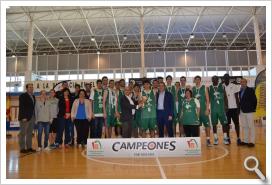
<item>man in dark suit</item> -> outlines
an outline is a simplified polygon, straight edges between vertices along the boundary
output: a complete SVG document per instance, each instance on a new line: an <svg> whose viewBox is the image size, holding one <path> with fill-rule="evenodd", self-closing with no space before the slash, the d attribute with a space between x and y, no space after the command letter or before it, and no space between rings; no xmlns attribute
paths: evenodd
<svg viewBox="0 0 272 185"><path fill-rule="evenodd" d="M35 97L33 94L33 84L26 84L26 92L20 95L19 98L19 118L20 128L19 139L20 153L36 152L32 148L32 134L34 126L35 120L35 110L34 112L36 100L35 102Z"/></svg>
<svg viewBox="0 0 272 185"><path fill-rule="evenodd" d="M125 138L131 138L132 132L132 121L133 121L136 109L140 108L144 104L135 105L137 104L136 102L132 100L131 91L130 87L125 87L125 92L124 96L121 97L120 101L121 111L120 120L122 123L122 137Z"/></svg>
<svg viewBox="0 0 272 185"><path fill-rule="evenodd" d="M173 97L171 93L167 91L165 91L165 86L164 82L160 82L159 85L159 91L156 97L157 107L157 120L159 131L159 137L164 137L164 127L166 127L168 133L168 137L173 137L173 129L172 125L173 117L174 110Z"/></svg>
<svg viewBox="0 0 272 185"><path fill-rule="evenodd" d="M241 145L246 145L249 147L254 147L255 145L255 136L254 117L254 112L256 112L257 100L254 89L247 86L247 80L243 78L242 80L241 78L241 89L239 93L240 105L240 119L242 124L243 134L244 132L244 137L242 140ZM249 136L249 132L250 134L250 139Z"/></svg>

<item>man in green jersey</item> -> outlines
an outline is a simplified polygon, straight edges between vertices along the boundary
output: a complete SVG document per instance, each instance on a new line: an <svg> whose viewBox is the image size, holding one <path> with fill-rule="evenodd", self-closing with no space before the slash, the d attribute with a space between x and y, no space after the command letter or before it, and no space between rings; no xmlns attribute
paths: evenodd
<svg viewBox="0 0 272 185"><path fill-rule="evenodd" d="M177 94L178 100L178 105L179 109L178 109L179 125L179 133L180 137L185 137L184 128L183 130L183 125L181 117L181 107L183 103L183 102L185 99L185 92L187 88L186 85L186 78L187 77L183 76L181 77L180 78L180 83L181 85L179 90Z"/></svg>
<svg viewBox="0 0 272 185"><path fill-rule="evenodd" d="M96 82L97 87L91 91L90 99L93 106L93 116L95 119L94 123L95 124L91 125L91 129L92 137L95 138L101 138L102 136L102 129L104 124L103 111L103 95L104 91L102 88L102 80L98 79Z"/></svg>
<svg viewBox="0 0 272 185"><path fill-rule="evenodd" d="M111 138L112 134L112 129L114 126L116 122L116 110L117 98L114 87L114 80L110 80L109 82L109 86L107 90L104 90L103 101L103 111L104 117L106 124L106 134L107 138Z"/></svg>
<svg viewBox="0 0 272 185"><path fill-rule="evenodd" d="M145 80L144 83L144 89L142 92L141 102L144 103L141 113L141 119L142 123L141 125L143 133L142 132L142 137L145 138L146 136L146 132L148 129L150 133L150 137L155 137L156 122L156 101L155 96L152 90L151 89L151 85L149 81L150 80Z"/></svg>
<svg viewBox="0 0 272 185"><path fill-rule="evenodd" d="M212 146L210 140L210 130L209 109L209 96L207 88L206 89L205 85L201 85L201 78L200 76L196 76L194 79L194 83L197 84L192 88L193 96L193 97L199 100L200 104L200 109L199 122L204 125L206 134L206 142L207 146Z"/></svg>
<svg viewBox="0 0 272 185"><path fill-rule="evenodd" d="M166 91L170 92L172 94L173 98L173 107L174 105L173 111L174 109L173 116L173 125L172 123L173 127L173 133L175 137L176 135L176 124L178 123L177 118L177 113L178 113L175 104L176 106L176 102L177 96L176 89L174 85L172 85L172 76L170 75L169 74L166 78Z"/></svg>
<svg viewBox="0 0 272 185"><path fill-rule="evenodd" d="M120 119L121 109L120 101L122 96L124 95L124 91L123 84L125 84L125 83L124 79L119 80L121 81L115 82L115 88L117 99L117 101L116 110L117 108L116 117L115 132L115 136L119 138L121 138L121 133L122 135L121 131L122 131ZM121 90L121 85L119 84L122 84L122 88Z"/></svg>
<svg viewBox="0 0 272 185"><path fill-rule="evenodd" d="M225 110L227 107L227 99L225 90L220 82L220 84L219 85L219 80L217 76L213 76L212 79L212 85L210 85L209 90L209 94L211 109L211 121L213 126L214 140L214 144L217 145L218 143L217 128L218 120L219 120L223 128L224 138L224 144L228 145L229 144L227 134L227 120L225 112Z"/></svg>

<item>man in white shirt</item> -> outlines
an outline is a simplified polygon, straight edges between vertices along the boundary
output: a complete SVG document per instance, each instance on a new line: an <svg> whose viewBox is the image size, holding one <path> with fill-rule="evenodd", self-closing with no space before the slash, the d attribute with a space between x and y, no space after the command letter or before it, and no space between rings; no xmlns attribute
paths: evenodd
<svg viewBox="0 0 272 185"><path fill-rule="evenodd" d="M240 111L239 105L239 101L238 94L240 90L240 88L239 86L234 84L235 83L230 83L230 78L229 74L225 74L223 77L224 80L224 84L223 85L225 89L227 95L228 103L228 108L226 113L228 122L228 127L227 134L229 139L229 143L231 143L230 140L229 132L230 130L231 118L234 123L237 137L237 145L241 145L240 135L239 116L239 109Z"/></svg>

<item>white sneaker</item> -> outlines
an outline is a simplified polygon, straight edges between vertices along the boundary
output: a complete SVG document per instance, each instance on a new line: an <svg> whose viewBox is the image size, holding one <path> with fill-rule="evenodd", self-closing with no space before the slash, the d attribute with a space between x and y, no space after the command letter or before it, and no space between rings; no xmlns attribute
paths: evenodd
<svg viewBox="0 0 272 185"><path fill-rule="evenodd" d="M44 150L49 151L51 150L50 147L46 147L45 149L44 147Z"/></svg>
<svg viewBox="0 0 272 185"><path fill-rule="evenodd" d="M39 148L35 151L39 152L43 149L41 147L37 147Z"/></svg>
<svg viewBox="0 0 272 185"><path fill-rule="evenodd" d="M229 145L229 143L228 138L224 138L224 143L225 145Z"/></svg>

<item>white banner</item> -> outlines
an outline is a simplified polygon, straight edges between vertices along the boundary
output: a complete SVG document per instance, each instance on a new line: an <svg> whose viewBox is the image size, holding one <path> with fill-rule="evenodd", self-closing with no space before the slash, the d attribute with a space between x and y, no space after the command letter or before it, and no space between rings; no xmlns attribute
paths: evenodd
<svg viewBox="0 0 272 185"><path fill-rule="evenodd" d="M88 139L87 146L87 157L109 157L111 158L130 157L138 158L143 157L172 157L201 156L201 141L199 137L188 137L186 138L131 138L127 139L123 138L117 139Z"/></svg>

